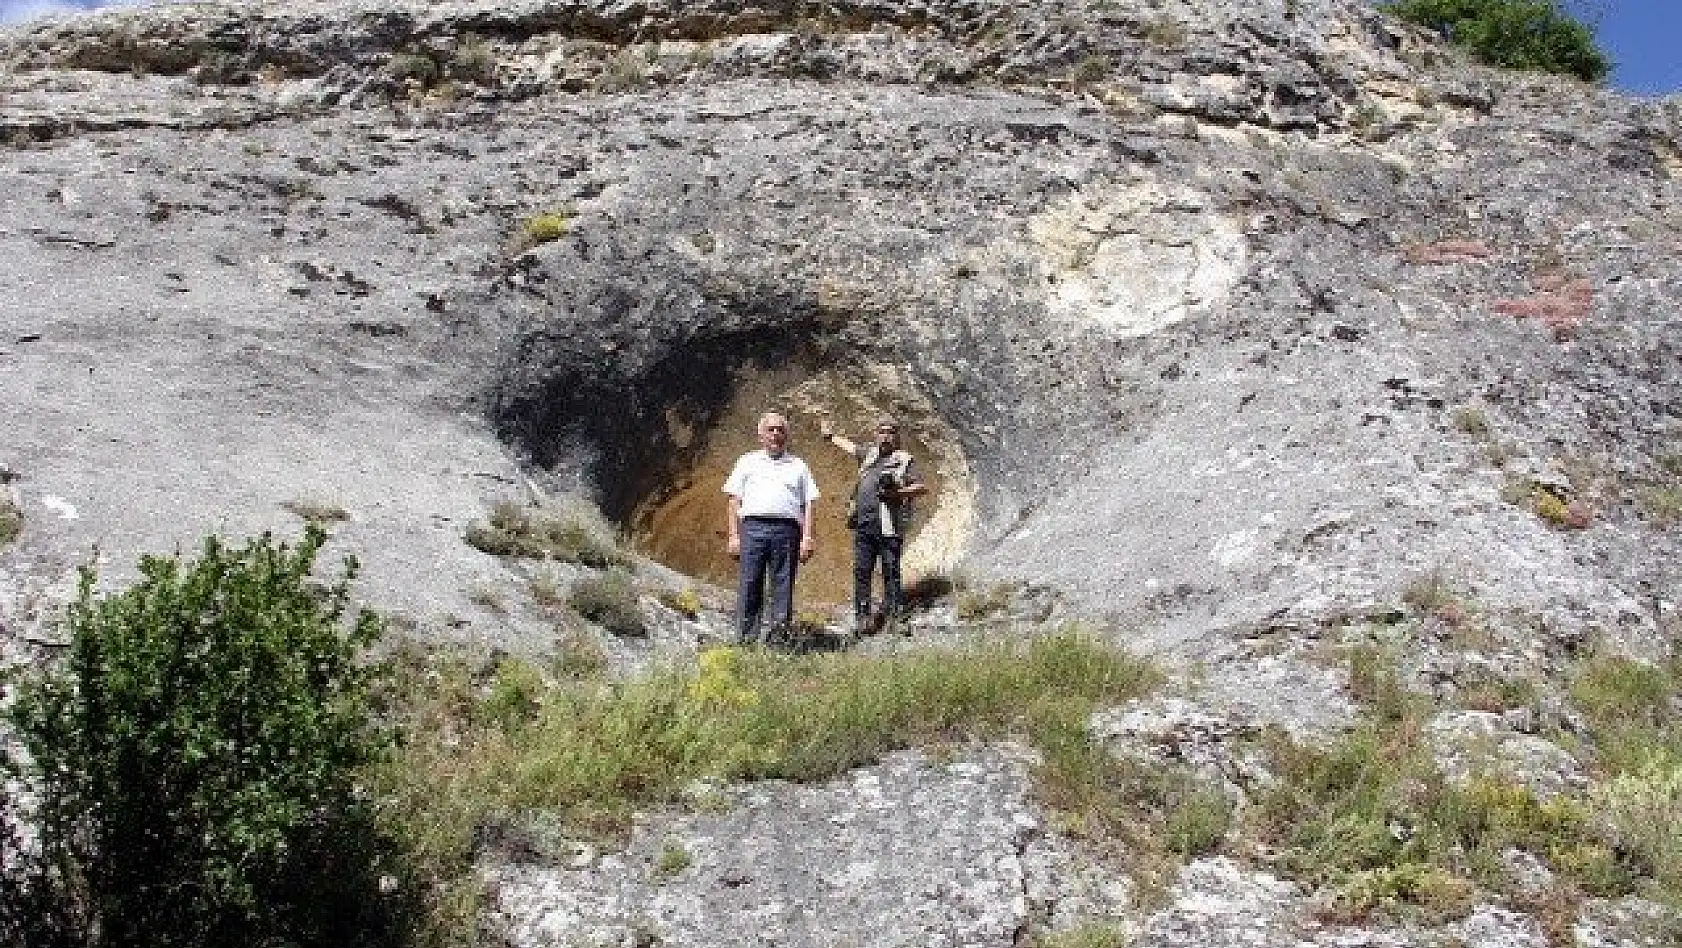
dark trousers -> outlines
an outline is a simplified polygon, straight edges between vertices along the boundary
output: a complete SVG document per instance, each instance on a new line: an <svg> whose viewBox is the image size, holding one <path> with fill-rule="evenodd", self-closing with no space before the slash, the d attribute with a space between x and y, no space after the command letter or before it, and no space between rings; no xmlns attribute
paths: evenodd
<svg viewBox="0 0 1682 948"><path fill-rule="evenodd" d="M885 536L869 528L854 530L854 586L853 601L855 617L863 620L870 615L873 574L877 560L881 563L883 594L883 612L890 620L899 614L903 606L900 564L903 538L899 536Z"/></svg>
<svg viewBox="0 0 1682 948"><path fill-rule="evenodd" d="M801 532L798 521L749 517L742 520L740 528L740 562L737 615L738 642L745 644L766 642L766 630L761 628L761 615L764 605L764 587L767 577L771 584L769 629L783 634L790 627L793 613L793 592L798 563L798 554Z"/></svg>

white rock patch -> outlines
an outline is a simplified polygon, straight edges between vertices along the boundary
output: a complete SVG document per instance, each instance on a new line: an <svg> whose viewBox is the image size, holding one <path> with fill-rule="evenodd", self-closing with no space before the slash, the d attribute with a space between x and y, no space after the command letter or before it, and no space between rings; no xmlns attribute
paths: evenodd
<svg viewBox="0 0 1682 948"><path fill-rule="evenodd" d="M1210 209L1206 196L1189 188L1168 186L1147 180L1120 187L1087 190L1031 219L1028 229L1050 281L1048 307L1054 315L1072 322L1096 324L1125 336L1145 335L1179 322L1226 297L1243 272L1247 254L1244 240L1237 223Z"/></svg>

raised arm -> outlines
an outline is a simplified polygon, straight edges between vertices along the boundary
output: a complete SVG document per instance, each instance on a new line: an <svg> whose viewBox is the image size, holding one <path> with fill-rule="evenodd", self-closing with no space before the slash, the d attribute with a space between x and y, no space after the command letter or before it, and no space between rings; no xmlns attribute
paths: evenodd
<svg viewBox="0 0 1682 948"><path fill-rule="evenodd" d="M856 457L858 449L856 443L836 432L832 425L826 418L820 421L820 433L825 440L847 453Z"/></svg>

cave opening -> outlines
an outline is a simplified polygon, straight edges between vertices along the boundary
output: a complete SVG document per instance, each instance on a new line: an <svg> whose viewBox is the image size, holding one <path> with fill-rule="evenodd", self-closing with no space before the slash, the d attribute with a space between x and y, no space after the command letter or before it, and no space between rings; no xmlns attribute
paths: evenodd
<svg viewBox="0 0 1682 948"><path fill-rule="evenodd" d="M816 507L818 548L812 560L800 568L796 604L816 610L848 602L851 594L851 535L843 523L846 502L856 484L857 462L818 435L824 419L856 442L869 443L876 418L889 413L900 421L902 441L931 490L918 501L904 559L906 579L952 568L962 552L973 521L973 479L956 433L944 422L906 369L860 357L849 347L817 333L768 335L763 331L688 341L631 377L592 382L564 374L552 381L539 405L525 405L522 418L502 418L506 429L551 433L541 442L526 445L540 465L547 466L569 451L588 456L586 476L603 510L639 552L675 570L732 590L737 566L726 550L727 504L721 488L737 457L758 447L755 424L764 411L781 411L790 421L790 450L809 464L821 493Z"/></svg>

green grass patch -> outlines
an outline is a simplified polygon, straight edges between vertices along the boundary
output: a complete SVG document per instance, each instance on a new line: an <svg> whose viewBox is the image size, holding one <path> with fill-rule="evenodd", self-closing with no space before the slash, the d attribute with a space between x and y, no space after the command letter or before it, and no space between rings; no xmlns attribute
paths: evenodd
<svg viewBox="0 0 1682 948"><path fill-rule="evenodd" d="M1582 710L1590 726L1590 736L1601 767L1613 776L1645 771L1654 762L1682 765L1682 661L1674 660L1661 664L1651 664L1621 657L1594 656L1582 663L1571 681L1570 695L1574 704Z"/></svg>
<svg viewBox="0 0 1682 948"><path fill-rule="evenodd" d="M653 876L661 881L675 876L691 865L693 858L686 848L676 841L667 841L655 859L652 870Z"/></svg>
<svg viewBox="0 0 1682 948"><path fill-rule="evenodd" d="M847 653L795 656L724 648L703 653L696 669L666 669L628 682L580 681L515 672L506 662L488 677L456 663L410 661L396 666L391 693L394 708L406 709L401 752L379 778L381 800L434 883L437 911L445 917L474 902L471 862L485 827L537 812L553 814L572 834L619 837L637 808L680 802L683 787L698 779L826 779L910 745L1021 735L1052 740L1042 778L1064 791L1053 797L1072 806L1091 798L1091 779L1079 786L1105 754L1085 736L1084 721L1095 707L1140 695L1160 681L1152 667L1071 631L1026 642L980 642L958 651L873 657ZM1209 835L1195 819L1181 833L1188 847Z"/></svg>

